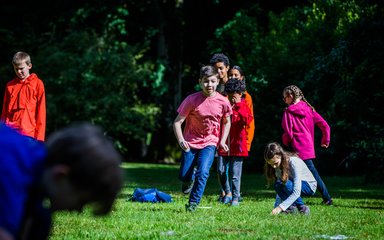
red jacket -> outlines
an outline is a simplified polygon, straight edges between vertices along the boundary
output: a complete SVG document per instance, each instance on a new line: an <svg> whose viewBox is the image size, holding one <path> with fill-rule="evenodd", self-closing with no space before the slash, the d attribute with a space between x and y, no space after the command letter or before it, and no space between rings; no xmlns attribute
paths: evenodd
<svg viewBox="0 0 384 240"><path fill-rule="evenodd" d="M28 78L22 81L18 78L16 78L7 83L5 93L1 117L1 121L20 132L22 134L36 139L41 141L45 141L46 117L46 110L45 91L43 82L38 78L36 74L32 73Z"/></svg>
<svg viewBox="0 0 384 240"><path fill-rule="evenodd" d="M231 127L229 135L227 140L227 144L229 148L229 152L225 152L220 147L218 154L221 156L244 156L244 157L248 156L246 126L253 120L253 116L250 109L243 98L242 101L233 105L232 109L233 113L231 117Z"/></svg>

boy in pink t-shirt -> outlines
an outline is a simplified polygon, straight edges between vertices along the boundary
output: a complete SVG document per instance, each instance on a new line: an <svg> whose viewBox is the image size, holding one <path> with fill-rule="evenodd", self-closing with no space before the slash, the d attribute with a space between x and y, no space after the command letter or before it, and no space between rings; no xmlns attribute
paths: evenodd
<svg viewBox="0 0 384 240"><path fill-rule="evenodd" d="M186 210L191 212L195 211L202 197L213 161L217 146L227 152L229 147L225 144L228 136L231 124L230 119L232 112L231 106L227 98L216 92L216 88L219 82L217 70L212 66L205 66L200 69L200 74L199 83L202 90L186 97L177 110L179 114L174 121L173 129L178 142L183 151L179 175L179 179L183 182L182 187L182 191L186 194L190 193L189 202L186 206ZM182 125L185 120L184 132L182 130Z"/></svg>

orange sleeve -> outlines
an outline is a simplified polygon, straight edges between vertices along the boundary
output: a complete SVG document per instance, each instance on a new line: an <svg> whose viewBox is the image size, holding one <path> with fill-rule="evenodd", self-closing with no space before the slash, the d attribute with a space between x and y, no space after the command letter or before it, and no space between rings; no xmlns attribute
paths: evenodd
<svg viewBox="0 0 384 240"><path fill-rule="evenodd" d="M247 143L247 147L248 153L251 149L251 145L254 137L255 125L255 118L253 108L253 103L251 95L247 92L245 92L245 101L247 105L251 111L252 117L253 115L253 119L246 127Z"/></svg>
<svg viewBox="0 0 384 240"><path fill-rule="evenodd" d="M40 140L38 141L43 141L45 140L46 120L46 107L45 90L43 82L40 79L38 89L38 99L36 109L36 124L35 139Z"/></svg>

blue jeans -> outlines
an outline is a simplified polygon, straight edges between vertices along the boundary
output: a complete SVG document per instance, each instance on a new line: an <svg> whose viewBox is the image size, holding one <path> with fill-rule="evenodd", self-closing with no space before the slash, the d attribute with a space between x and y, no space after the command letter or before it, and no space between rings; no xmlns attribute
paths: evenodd
<svg viewBox="0 0 384 240"><path fill-rule="evenodd" d="M227 157L221 157L221 159L218 159L218 170L219 178L222 190L224 190L226 194L231 193L232 191L233 199L233 200L238 201L240 198L240 192L241 180L243 160L243 157L231 156ZM228 177L229 175L229 179L228 181Z"/></svg>
<svg viewBox="0 0 384 240"><path fill-rule="evenodd" d="M223 156L218 156L217 161L217 166L218 178L221 189L221 194L230 194L231 192L231 188L228 179L229 165L229 161L225 161Z"/></svg>
<svg viewBox="0 0 384 240"><path fill-rule="evenodd" d="M184 182L194 180L194 184L189 197L189 203L194 203L199 204L204 192L214 158L216 147L214 146L208 146L202 149L191 149L187 152L183 151L180 168L179 175L179 179ZM193 171L196 165L196 172Z"/></svg>
<svg viewBox="0 0 384 240"><path fill-rule="evenodd" d="M307 166L313 175L317 182L317 188L318 190L321 194L324 201L327 201L331 199L331 197L328 192L327 188L324 183L315 167L312 159L308 159L310 160L305 160L304 162Z"/></svg>
<svg viewBox="0 0 384 240"><path fill-rule="evenodd" d="M274 188L277 194L278 194L282 201L286 200L292 193L293 191L293 183L291 180L287 180L287 181L284 185L280 178L274 184ZM312 196L314 193L307 182L306 181L302 181L302 185L301 194L300 196ZM299 205L303 205L304 203L301 197L299 197L292 205L298 206Z"/></svg>

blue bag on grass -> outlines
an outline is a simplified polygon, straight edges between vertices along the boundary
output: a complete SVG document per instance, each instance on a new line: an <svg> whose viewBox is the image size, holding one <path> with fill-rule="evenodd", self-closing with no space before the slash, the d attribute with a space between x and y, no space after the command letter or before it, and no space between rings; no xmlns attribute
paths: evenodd
<svg viewBox="0 0 384 240"><path fill-rule="evenodd" d="M172 198L170 195L163 192L159 191L155 188L151 188L147 189L136 188L134 191L132 198L132 201L143 202L150 202L154 203L163 202L172 202Z"/></svg>

